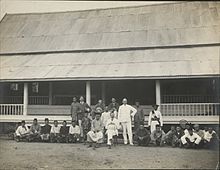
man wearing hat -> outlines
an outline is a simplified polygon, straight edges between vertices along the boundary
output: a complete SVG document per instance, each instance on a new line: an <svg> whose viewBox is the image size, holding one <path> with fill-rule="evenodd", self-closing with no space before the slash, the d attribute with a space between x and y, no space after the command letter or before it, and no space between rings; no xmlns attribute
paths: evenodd
<svg viewBox="0 0 220 170"><path fill-rule="evenodd" d="M161 112L158 110L159 105L155 104L151 106L153 107L153 109L150 113L149 115L148 126L150 126L151 133L156 129L156 125L160 125L162 128L163 124L163 121Z"/></svg>
<svg viewBox="0 0 220 170"><path fill-rule="evenodd" d="M26 125L24 119L23 121L22 119L21 124L17 129L15 133L15 140L18 142L22 140L28 140L30 133L28 126Z"/></svg>
<svg viewBox="0 0 220 170"><path fill-rule="evenodd" d="M49 125L49 119L47 118L45 118L45 124L46 125L42 126L41 130L41 134L40 137L41 135L41 140L47 142L49 142L50 133L51 129L51 125Z"/></svg>
<svg viewBox="0 0 220 170"><path fill-rule="evenodd" d="M91 125L91 130L88 132L87 137L87 142L89 143L89 147L92 147L92 144L94 144L93 147L94 150L99 144L103 142L103 126L100 118L101 116L101 112L98 110L96 110L95 113L95 118L96 119L92 120Z"/></svg>

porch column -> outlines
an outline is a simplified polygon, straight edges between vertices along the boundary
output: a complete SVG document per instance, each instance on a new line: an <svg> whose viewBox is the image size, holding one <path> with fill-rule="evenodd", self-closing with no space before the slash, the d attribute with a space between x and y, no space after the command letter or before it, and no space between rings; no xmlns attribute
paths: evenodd
<svg viewBox="0 0 220 170"><path fill-rule="evenodd" d="M53 88L52 86L52 82L49 82L49 105L52 105L52 98L53 98L52 94Z"/></svg>
<svg viewBox="0 0 220 170"><path fill-rule="evenodd" d="M23 115L27 115L28 100L28 83L24 83L24 87L23 98L23 104L24 106L23 111Z"/></svg>
<svg viewBox="0 0 220 170"><path fill-rule="evenodd" d="M161 103L161 98L160 85L160 80L156 80L156 105L157 103L160 107ZM157 108L160 109L160 108L161 107Z"/></svg>
<svg viewBox="0 0 220 170"><path fill-rule="evenodd" d="M89 105L91 105L91 85L90 81L86 81L86 103Z"/></svg>
<svg viewBox="0 0 220 170"><path fill-rule="evenodd" d="M101 87L101 94L103 102L104 104L105 102L105 82L102 82Z"/></svg>

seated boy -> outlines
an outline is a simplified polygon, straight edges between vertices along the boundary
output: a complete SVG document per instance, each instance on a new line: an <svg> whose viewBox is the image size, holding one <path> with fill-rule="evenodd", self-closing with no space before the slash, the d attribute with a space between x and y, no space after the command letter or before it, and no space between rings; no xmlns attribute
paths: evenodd
<svg viewBox="0 0 220 170"><path fill-rule="evenodd" d="M184 134L181 138L181 141L183 145L183 147L188 148L198 148L199 144L201 140L201 138L198 134L194 133L192 128L191 127L188 129L188 133Z"/></svg>
<svg viewBox="0 0 220 170"><path fill-rule="evenodd" d="M113 142L113 140L117 135L118 137L119 121L114 117L115 115L113 110L110 114L110 116L111 118L106 121L106 125L105 125L107 137L107 144L109 147L110 150L111 148L111 146Z"/></svg>
<svg viewBox="0 0 220 170"><path fill-rule="evenodd" d="M68 143L68 139L69 127L68 128L67 123L64 119L63 124L63 126L61 126L60 131L59 142L62 143L64 143L62 142Z"/></svg>
<svg viewBox="0 0 220 170"><path fill-rule="evenodd" d="M207 132L204 133L204 144L205 148L212 149L216 149L214 148L218 147L219 141L218 137L215 131L210 127L209 127Z"/></svg>
<svg viewBox="0 0 220 170"><path fill-rule="evenodd" d="M76 125L76 121L73 120L72 123L69 128L69 142L71 143L75 143L79 141L80 137L80 129L78 125Z"/></svg>
<svg viewBox="0 0 220 170"><path fill-rule="evenodd" d="M148 131L148 130L144 128L144 122L140 122L140 125L137 129L135 133L135 137L137 142L139 146L148 146L149 142L150 144L151 139L150 135L150 131Z"/></svg>
<svg viewBox="0 0 220 170"><path fill-rule="evenodd" d="M21 124L17 129L15 133L15 139L17 142L22 141L28 141L30 133L30 131L27 125L25 125L25 121L23 120L22 119Z"/></svg>
<svg viewBox="0 0 220 170"><path fill-rule="evenodd" d="M93 149L97 148L99 144L103 142L103 127L102 123L100 119L101 115L101 113L97 112L95 112L95 119L92 121L91 126L91 131L88 132L87 136L87 140L89 144L89 147L92 147L93 142L94 143L93 148Z"/></svg>
<svg viewBox="0 0 220 170"><path fill-rule="evenodd" d="M173 141L175 137L174 138L176 131L175 126L171 126L171 129L165 134L164 139L164 143L166 143L168 145L172 145L172 141Z"/></svg>
<svg viewBox="0 0 220 170"><path fill-rule="evenodd" d="M90 130L91 126L91 122L89 121L92 121L88 118L88 114L87 111L82 119L82 124L83 134L83 138L84 144L86 144L87 138L87 134Z"/></svg>
<svg viewBox="0 0 220 170"><path fill-rule="evenodd" d="M151 135L151 139L154 145L158 146L162 146L164 142L164 138L165 134L163 130L161 129L160 125L156 125L156 130L153 131Z"/></svg>
<svg viewBox="0 0 220 170"><path fill-rule="evenodd" d="M41 127L41 133L40 137L41 135L41 140L45 142L48 142L50 138L48 137L50 137L51 125L49 125L49 119L47 118L45 118L45 125Z"/></svg>
<svg viewBox="0 0 220 170"><path fill-rule="evenodd" d="M50 142L54 143L55 142L59 142L59 136L60 130L60 126L58 125L58 121L56 120L54 120L54 125L52 125L50 133Z"/></svg>
<svg viewBox="0 0 220 170"><path fill-rule="evenodd" d="M37 119L35 118L33 121L33 123L30 128L30 134L29 139L30 143L32 141L40 141L41 137L40 138L41 127L38 123Z"/></svg>
<svg viewBox="0 0 220 170"><path fill-rule="evenodd" d="M200 140L199 146L201 149L204 145L204 131L200 129L199 125L197 124L195 124L194 127L193 132L197 134L201 137L201 142Z"/></svg>
<svg viewBox="0 0 220 170"><path fill-rule="evenodd" d="M177 126L176 129L176 131L173 137L172 143L172 147L181 147L182 146L181 143L181 138L184 134L184 133L180 126Z"/></svg>

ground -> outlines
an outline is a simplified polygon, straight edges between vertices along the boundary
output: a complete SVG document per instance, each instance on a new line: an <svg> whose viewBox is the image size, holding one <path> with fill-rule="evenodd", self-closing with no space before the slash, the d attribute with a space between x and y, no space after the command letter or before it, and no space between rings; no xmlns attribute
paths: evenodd
<svg viewBox="0 0 220 170"><path fill-rule="evenodd" d="M124 168L144 168L146 169L155 168L159 169L164 168L175 169L173 168L192 169L215 169L219 158L219 152L211 150L196 150L165 147L160 148L158 147L145 147L124 145L120 144L109 150L103 143L103 146L94 150L82 144L69 144L47 143L28 143L20 142L18 143L12 140L0 139L0 169L51 169L55 170L68 169L92 169L117 168L115 169Z"/></svg>

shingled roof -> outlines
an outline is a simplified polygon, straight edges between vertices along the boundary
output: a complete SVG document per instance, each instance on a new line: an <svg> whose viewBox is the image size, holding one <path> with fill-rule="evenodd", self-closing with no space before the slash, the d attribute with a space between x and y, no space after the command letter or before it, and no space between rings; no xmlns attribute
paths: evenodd
<svg viewBox="0 0 220 170"><path fill-rule="evenodd" d="M9 14L4 17L0 24L0 82L13 81L38 81L61 80L86 80L90 79L94 80L107 79L139 79L148 78L162 79L167 78L204 77L219 76L220 71L219 67L220 59L220 2L181 2L168 4L108 9L69 12L34 14Z"/></svg>
<svg viewBox="0 0 220 170"><path fill-rule="evenodd" d="M126 7L120 8L91 10L70 12L32 14L10 14L6 15L0 24L0 39L1 43L0 50L1 53L53 51L80 50L91 49L106 49L119 48L142 47L169 46L183 45L220 43L220 2L179 2L179 3L156 5L151 5L135 7Z"/></svg>

